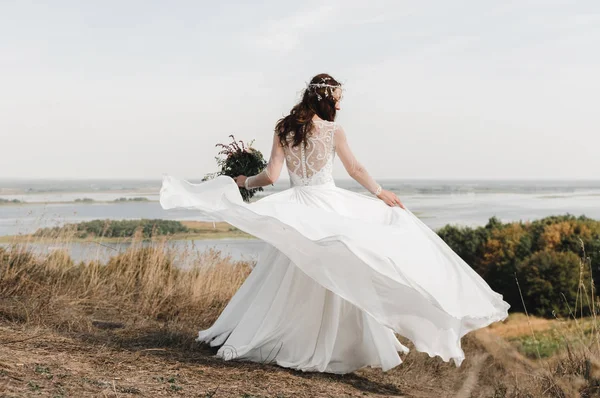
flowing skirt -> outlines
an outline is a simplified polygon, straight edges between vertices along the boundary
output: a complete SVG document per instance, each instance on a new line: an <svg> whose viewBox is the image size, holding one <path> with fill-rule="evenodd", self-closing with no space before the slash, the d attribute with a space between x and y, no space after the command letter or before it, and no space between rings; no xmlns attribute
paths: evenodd
<svg viewBox="0 0 600 398"><path fill-rule="evenodd" d="M164 176L159 200L163 209L184 208L197 210L198 219L226 222L268 243L251 273L212 326L199 332L198 340L220 347L216 355L226 360L236 359L276 363L281 366L307 371L347 373L368 365L388 370L403 362L397 352L407 353L408 349L399 342L394 333L408 338L417 350L461 365L464 357L460 339L469 332L507 318L510 305L496 292L435 233L407 208L390 207L378 199L339 188L332 183L312 186L297 186L248 204L242 201L237 185L231 178L223 176L196 185L170 176Z"/></svg>

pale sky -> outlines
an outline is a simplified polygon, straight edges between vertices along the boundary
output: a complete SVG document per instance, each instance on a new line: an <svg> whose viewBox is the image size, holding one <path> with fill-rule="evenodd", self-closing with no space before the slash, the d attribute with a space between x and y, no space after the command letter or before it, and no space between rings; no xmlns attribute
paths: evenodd
<svg viewBox="0 0 600 398"><path fill-rule="evenodd" d="M564 0L470 1L375 1L371 0L235 2L225 1L0 1L0 178L160 178L164 173L186 178L197 178L216 170L214 143L227 141L230 133L243 140L256 139L255 146L268 156L274 123L292 108L309 78L324 71L344 83L345 91L337 121L344 127L353 151L373 176L380 178L537 178L580 179L600 178L600 2ZM338 159L336 177L346 176Z"/></svg>

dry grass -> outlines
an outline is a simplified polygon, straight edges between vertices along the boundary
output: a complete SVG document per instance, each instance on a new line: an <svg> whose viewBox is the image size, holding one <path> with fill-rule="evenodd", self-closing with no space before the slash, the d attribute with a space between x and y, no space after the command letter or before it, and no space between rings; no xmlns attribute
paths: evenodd
<svg viewBox="0 0 600 398"><path fill-rule="evenodd" d="M496 323L489 326L490 330L497 335L507 339L528 335L532 329L536 332L543 332L551 329L556 323L551 319L542 318L534 316L528 316L523 313L514 313L509 315L510 319L510 322Z"/></svg>
<svg viewBox="0 0 600 398"><path fill-rule="evenodd" d="M142 247L138 239L128 251L114 257L105 266L96 261L76 264L61 250L42 256L33 255L26 244L21 243L0 251L0 396L109 396L270 397L406 396L417 397L555 397L596 396L600 377L598 335L594 316L583 322L574 316L569 330L559 328L561 320L545 320L514 314L507 322L471 333L462 340L467 359L460 368L416 351L408 340L400 338L411 350L401 365L388 372L367 368L348 375L304 373L264 364L220 360L212 356L217 350L194 342L197 331L211 324L250 272L251 264L234 262L215 253L174 253L164 240L155 240L151 247ZM547 359L527 359L508 339L520 337L525 331L534 337L553 328L564 331L565 350ZM195 267L183 270L177 267L182 256L194 256Z"/></svg>
<svg viewBox="0 0 600 398"><path fill-rule="evenodd" d="M248 263L234 263L211 250L198 255L192 268L184 270L175 265L179 256L193 255L189 252L176 252L167 246L165 239L156 240L152 246L142 247L139 239L125 252L112 257L105 266L97 261L75 264L65 251L57 250L43 256L36 256L23 244L14 245L8 250L0 248L0 288L4 317L8 319L19 319L28 323L46 324L50 321L56 327L56 313L71 308L93 307L95 311L104 311L110 316L123 315L138 317L149 317L176 324L184 319L193 321L198 325L198 317L204 323L218 314L252 269ZM73 330L74 325L64 324L65 330ZM76 329L82 328L79 323ZM14 316L10 311L14 308Z"/></svg>

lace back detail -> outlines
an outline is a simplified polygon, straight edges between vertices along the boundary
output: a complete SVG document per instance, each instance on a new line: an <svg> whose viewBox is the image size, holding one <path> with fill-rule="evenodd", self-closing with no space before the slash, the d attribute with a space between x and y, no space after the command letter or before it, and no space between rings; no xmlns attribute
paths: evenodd
<svg viewBox="0 0 600 398"><path fill-rule="evenodd" d="M318 185L333 182L332 170L335 153L334 140L335 122L321 121L314 121L314 128L306 140L306 144L301 144L296 147L291 147L291 136L288 140L288 145L284 147L285 158L290 178L290 182L292 186L297 186Z"/></svg>

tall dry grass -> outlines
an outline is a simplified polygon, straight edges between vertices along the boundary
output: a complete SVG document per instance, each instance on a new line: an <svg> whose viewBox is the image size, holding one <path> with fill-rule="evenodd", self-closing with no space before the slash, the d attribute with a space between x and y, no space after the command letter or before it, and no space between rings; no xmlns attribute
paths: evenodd
<svg viewBox="0 0 600 398"><path fill-rule="evenodd" d="M191 338L198 329L211 323L219 314L251 270L251 264L244 262L236 262L212 250L200 254L192 250L178 251L169 246L166 238L154 239L151 245L143 245L141 236L137 235L128 249L113 256L105 265L96 259L85 262L75 263L64 249L43 254L35 253L32 249L35 239L11 243L10 247L0 248L0 317L8 321L54 327L71 332L89 332L100 326L120 328L132 325L149 325L159 323L171 332L184 329ZM45 245L54 246L68 244L70 236L61 236L54 242L43 241ZM177 267L182 256L193 256L191 267L184 269Z"/></svg>

